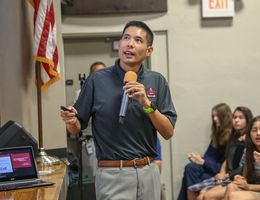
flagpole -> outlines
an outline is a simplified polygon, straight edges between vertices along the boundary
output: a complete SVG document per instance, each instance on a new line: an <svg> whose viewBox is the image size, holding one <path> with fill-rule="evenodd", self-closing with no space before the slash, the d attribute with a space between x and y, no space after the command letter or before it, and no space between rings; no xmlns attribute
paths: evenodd
<svg viewBox="0 0 260 200"><path fill-rule="evenodd" d="M38 164L42 166L45 166L56 165L60 164L60 160L56 158L49 156L48 156L43 147L43 143L42 124L42 105L41 86L41 63L38 61L37 60L35 64L36 72L37 90L37 98L38 116L38 135L39 149L39 153L36 159Z"/></svg>
<svg viewBox="0 0 260 200"><path fill-rule="evenodd" d="M37 99L38 115L38 135L39 149L42 148L43 148L43 143L42 126L42 103L41 98L42 100L41 93L41 71L40 62L38 61L36 61L35 65L36 69L36 73L37 89Z"/></svg>

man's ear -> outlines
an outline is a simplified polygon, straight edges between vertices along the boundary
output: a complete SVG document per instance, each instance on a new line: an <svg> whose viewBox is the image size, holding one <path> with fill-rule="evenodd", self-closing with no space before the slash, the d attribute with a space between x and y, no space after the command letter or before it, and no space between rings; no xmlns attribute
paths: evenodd
<svg viewBox="0 0 260 200"><path fill-rule="evenodd" d="M146 56L150 56L151 55L153 51L153 47L152 46L148 46L146 54Z"/></svg>

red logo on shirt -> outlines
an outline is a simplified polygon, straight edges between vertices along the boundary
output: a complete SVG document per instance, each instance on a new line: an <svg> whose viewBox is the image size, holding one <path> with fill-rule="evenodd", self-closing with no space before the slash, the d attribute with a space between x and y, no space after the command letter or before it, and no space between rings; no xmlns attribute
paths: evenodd
<svg viewBox="0 0 260 200"><path fill-rule="evenodd" d="M156 93L155 89L151 88L150 88L146 90L148 98L149 97L156 97Z"/></svg>

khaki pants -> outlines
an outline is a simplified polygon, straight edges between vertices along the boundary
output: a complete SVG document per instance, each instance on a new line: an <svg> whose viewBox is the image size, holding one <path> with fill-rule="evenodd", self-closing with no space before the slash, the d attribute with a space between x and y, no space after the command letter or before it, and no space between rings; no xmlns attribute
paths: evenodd
<svg viewBox="0 0 260 200"><path fill-rule="evenodd" d="M95 188L96 186L96 199L99 200L160 200L161 192L160 175L159 170L156 163L154 161L149 165L143 166L135 168L135 167L112 168L107 167L102 168L98 168L96 175Z"/></svg>

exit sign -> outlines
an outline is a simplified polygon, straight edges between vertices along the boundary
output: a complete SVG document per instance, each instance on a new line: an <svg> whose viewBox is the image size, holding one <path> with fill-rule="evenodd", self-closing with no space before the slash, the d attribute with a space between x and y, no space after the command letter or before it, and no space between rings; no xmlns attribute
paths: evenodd
<svg viewBox="0 0 260 200"><path fill-rule="evenodd" d="M233 17L234 15L234 0L202 0L202 16L205 17Z"/></svg>

